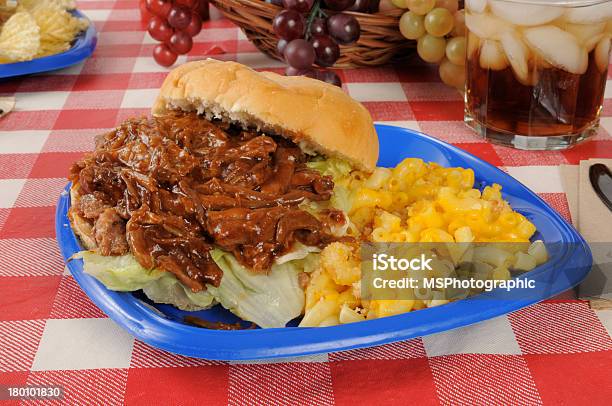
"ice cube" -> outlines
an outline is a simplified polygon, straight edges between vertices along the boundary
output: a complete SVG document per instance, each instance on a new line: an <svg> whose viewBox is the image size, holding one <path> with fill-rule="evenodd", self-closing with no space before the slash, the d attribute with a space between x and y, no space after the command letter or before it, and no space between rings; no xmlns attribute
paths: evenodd
<svg viewBox="0 0 612 406"><path fill-rule="evenodd" d="M481 42L480 38L473 33L474 32L468 32L467 35L467 49L466 53L467 55L467 59L471 59L475 52L480 48Z"/></svg>
<svg viewBox="0 0 612 406"><path fill-rule="evenodd" d="M467 10L472 12L479 13L483 13L485 10L487 6L487 0L466 0L465 3Z"/></svg>
<svg viewBox="0 0 612 406"><path fill-rule="evenodd" d="M601 39L600 34L602 34L605 27L605 23L601 23L591 24L583 24L563 23L556 25L565 31L570 33L575 36L579 43L587 48L587 52L593 49L597 42ZM587 43L593 43L592 47L588 49Z"/></svg>
<svg viewBox="0 0 612 406"><path fill-rule="evenodd" d="M528 82L529 76L528 62L529 58L529 50L517 32L513 31L507 31L502 35L500 40L503 50L517 77L522 82Z"/></svg>
<svg viewBox="0 0 612 406"><path fill-rule="evenodd" d="M568 33L553 25L544 26L529 28L524 30L524 37L526 42L532 50L544 58L553 65L574 74L582 74L586 71L588 63L588 55L586 51L572 34Z"/></svg>
<svg viewBox="0 0 612 406"><path fill-rule="evenodd" d="M609 19L612 19L612 5L610 1L609 2L583 7L567 8L564 17L568 22L584 24L590 23L603 22Z"/></svg>
<svg viewBox="0 0 612 406"><path fill-rule="evenodd" d="M589 54L596 46L599 42L606 34L602 32L602 33L596 35L592 37L583 43L582 45Z"/></svg>
<svg viewBox="0 0 612 406"><path fill-rule="evenodd" d="M530 86L536 86L540 78L540 71L541 67L547 64L547 62L541 58L535 56L529 60L528 65L528 74L526 78L521 77L517 76L517 78L523 85ZM553 65L548 65L549 69Z"/></svg>
<svg viewBox="0 0 612 406"><path fill-rule="evenodd" d="M610 52L612 37L610 34L606 34L599 42L595 48L595 61L600 72L605 72L609 65Z"/></svg>
<svg viewBox="0 0 612 406"><path fill-rule="evenodd" d="M487 39L489 40L484 40L480 49L480 60L479 60L481 68L486 69L497 70L501 70L505 69L508 65L508 60L505 55L500 42L498 41Z"/></svg>
<svg viewBox="0 0 612 406"><path fill-rule="evenodd" d="M482 39L491 39L498 40L503 32L512 29L512 26L503 20L491 14L479 14L467 13L465 19L466 27L472 32Z"/></svg>
<svg viewBox="0 0 612 406"><path fill-rule="evenodd" d="M533 66L539 69L550 69L554 67L553 65L552 65L544 59L537 54L531 54L533 55L531 61L533 62Z"/></svg>
<svg viewBox="0 0 612 406"><path fill-rule="evenodd" d="M493 13L497 16L507 21L517 25L530 26L544 24L554 20L559 17L564 13L565 9L561 7L548 6L531 4L515 3L497 0L490 0L490 6Z"/></svg>

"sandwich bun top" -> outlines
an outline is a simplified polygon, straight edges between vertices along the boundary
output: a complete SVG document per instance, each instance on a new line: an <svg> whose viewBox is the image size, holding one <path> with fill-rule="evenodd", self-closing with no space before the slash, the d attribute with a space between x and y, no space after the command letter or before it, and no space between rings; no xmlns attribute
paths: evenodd
<svg viewBox="0 0 612 406"><path fill-rule="evenodd" d="M161 115L172 110L197 111L209 118L217 118L235 123L247 128L256 128L262 131L280 135L293 141L306 152L314 152L348 161L357 169L373 171L377 162L379 149L378 140L370 114L363 105L351 98L338 87L311 78L295 76L287 77L271 72L259 72L238 63L208 59L184 64L171 71L165 80L152 110L153 115Z"/></svg>

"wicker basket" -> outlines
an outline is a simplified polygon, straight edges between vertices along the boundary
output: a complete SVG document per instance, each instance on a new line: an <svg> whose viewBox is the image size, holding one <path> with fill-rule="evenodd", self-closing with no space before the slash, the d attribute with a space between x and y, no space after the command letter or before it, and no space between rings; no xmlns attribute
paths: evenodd
<svg viewBox="0 0 612 406"><path fill-rule="evenodd" d="M404 10L396 9L376 14L369 14L354 12L345 12L356 17L360 23L361 35L357 43L347 46L341 46L341 57L333 67L337 68L345 68L382 65L391 61L396 61L404 58L411 54L410 50L415 48L416 43L405 39L401 34L398 27L399 19ZM278 53L276 47L278 40L272 29L272 19L280 11L279 7L261 0L209 0L223 15L241 28L249 40L260 50L270 56L280 60L282 59Z"/></svg>

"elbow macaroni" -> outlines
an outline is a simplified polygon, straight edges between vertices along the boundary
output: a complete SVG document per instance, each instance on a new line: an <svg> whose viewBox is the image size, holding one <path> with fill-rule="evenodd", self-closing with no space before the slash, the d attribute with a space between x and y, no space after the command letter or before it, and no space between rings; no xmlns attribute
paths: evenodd
<svg viewBox="0 0 612 406"><path fill-rule="evenodd" d="M484 188L482 192L474 187L475 178L472 169L456 168L446 168L434 163L427 163L415 158L406 158L395 169L379 168L369 177L351 174L353 178L349 183L354 191L353 203L349 215L356 214L362 238L374 242L473 242L528 242L535 231L534 225L522 215L512 210L508 203L503 200L500 186L496 184Z"/></svg>
<svg viewBox="0 0 612 406"><path fill-rule="evenodd" d="M471 169L447 168L415 158L407 158L394 168L377 168L370 176L357 170L334 182L350 192L349 231L357 240L375 242L416 242L461 243L466 244L448 244L449 259L436 273L452 276L460 259L469 257L478 265L476 273L479 278L505 280L511 278L509 269L530 270L548 260L544 243L536 242L530 245L530 239L536 231L535 226L525 217L511 208L501 195L501 187L496 184L479 189L475 187L474 173ZM360 267L358 246L333 242L321 252L319 269L312 274L306 290L306 311L301 326L326 326L394 315L410 311L444 304L448 302L441 291L422 290L411 300L360 300ZM521 243L526 244L508 244L508 250L493 246L470 246L480 242Z"/></svg>

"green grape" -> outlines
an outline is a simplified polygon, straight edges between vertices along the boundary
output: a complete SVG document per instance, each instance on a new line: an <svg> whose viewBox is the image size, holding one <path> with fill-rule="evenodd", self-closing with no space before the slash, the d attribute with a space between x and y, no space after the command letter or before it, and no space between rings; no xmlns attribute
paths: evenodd
<svg viewBox="0 0 612 406"><path fill-rule="evenodd" d="M466 53L466 40L464 36L456 37L451 39L447 42L446 49L446 56L451 63L462 66L465 65Z"/></svg>
<svg viewBox="0 0 612 406"><path fill-rule="evenodd" d="M411 11L406 11L400 19L399 24L400 31L404 37L408 39L415 40L419 38L425 34L424 20L423 16L415 14Z"/></svg>
<svg viewBox="0 0 612 406"><path fill-rule="evenodd" d="M445 55L446 41L444 38L433 36L429 34L425 34L425 35L418 39L417 46L417 52L420 57L425 61L431 63L436 63L442 60Z"/></svg>
<svg viewBox="0 0 612 406"><path fill-rule="evenodd" d="M454 15L454 27L451 33L452 36L464 36L466 31L465 20L465 10L458 10Z"/></svg>
<svg viewBox="0 0 612 406"><path fill-rule="evenodd" d="M439 69L439 74L442 81L446 84L461 90L464 89L466 76L465 66L462 66L451 63L447 58L444 58L441 63Z"/></svg>
<svg viewBox="0 0 612 406"><path fill-rule="evenodd" d="M458 0L436 0L435 7L445 8L448 9L451 13L455 13L458 9L459 8L459 4Z"/></svg>
<svg viewBox="0 0 612 406"><path fill-rule="evenodd" d="M391 3L396 7L401 9L405 9L408 8L407 1L408 0L391 0Z"/></svg>
<svg viewBox="0 0 612 406"><path fill-rule="evenodd" d="M454 24L454 20L453 16L450 11L444 8L436 8L432 10L425 16L424 23L426 31L432 35L441 37L450 33L453 28Z"/></svg>
<svg viewBox="0 0 612 406"><path fill-rule="evenodd" d="M425 15L434 8L436 0L405 0L408 7L412 12L418 15Z"/></svg>

